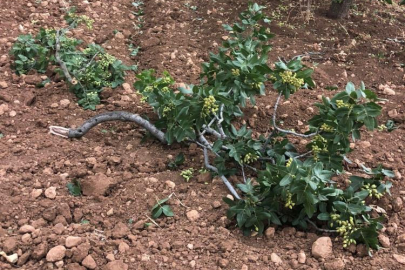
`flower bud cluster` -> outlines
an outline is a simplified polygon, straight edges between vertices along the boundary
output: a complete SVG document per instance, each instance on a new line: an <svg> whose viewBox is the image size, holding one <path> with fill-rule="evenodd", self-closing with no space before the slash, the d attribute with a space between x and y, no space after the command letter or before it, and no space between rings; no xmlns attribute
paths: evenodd
<svg viewBox="0 0 405 270"><path fill-rule="evenodd" d="M290 167L293 161L293 158L291 158L287 161L286 166L287 168Z"/></svg>
<svg viewBox="0 0 405 270"><path fill-rule="evenodd" d="M239 76L240 76L240 70L238 69L231 69L231 71L232 75L236 77Z"/></svg>
<svg viewBox="0 0 405 270"><path fill-rule="evenodd" d="M374 198L380 199L383 195L383 194L378 192L377 187L375 184L364 184L362 190L367 190L369 192L369 196L372 197L376 197Z"/></svg>
<svg viewBox="0 0 405 270"><path fill-rule="evenodd" d="M329 132L333 132L335 129L331 126L325 123L324 122L320 128L322 131Z"/></svg>
<svg viewBox="0 0 405 270"><path fill-rule="evenodd" d="M350 104L346 103L342 100L336 100L336 104L337 108L350 108L351 106Z"/></svg>
<svg viewBox="0 0 405 270"><path fill-rule="evenodd" d="M292 195L288 190L287 192L285 204L284 206L287 208L292 209L295 205L295 204L292 200Z"/></svg>
<svg viewBox="0 0 405 270"><path fill-rule="evenodd" d="M304 84L304 79L300 78L296 78L296 73L294 73L291 71L285 71L281 73L280 74L280 75L282 82L288 84L292 85L296 88L298 89L299 88Z"/></svg>
<svg viewBox="0 0 405 270"><path fill-rule="evenodd" d="M220 107L216 104L216 100L214 96L210 95L209 97L205 98L204 99L204 104L202 110L202 114L204 117L210 115L211 113L214 114L218 111L218 107Z"/></svg>
<svg viewBox="0 0 405 270"><path fill-rule="evenodd" d="M357 229L356 224L353 217L350 217L349 220L340 220L340 215L336 214L331 214L332 221L331 225L333 228L333 222L335 222L339 225L336 230L343 238L343 247L346 248L350 245L352 244L356 244L356 242L351 236Z"/></svg>
<svg viewBox="0 0 405 270"><path fill-rule="evenodd" d="M244 156L243 161L244 163L249 164L256 161L258 158L258 156L256 154L248 153Z"/></svg>

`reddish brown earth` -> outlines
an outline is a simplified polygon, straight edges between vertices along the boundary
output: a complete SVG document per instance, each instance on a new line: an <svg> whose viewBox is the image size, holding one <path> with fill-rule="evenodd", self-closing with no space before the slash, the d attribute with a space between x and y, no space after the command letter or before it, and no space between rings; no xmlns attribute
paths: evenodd
<svg viewBox="0 0 405 270"><path fill-rule="evenodd" d="M351 159L372 166L382 163L396 172L392 197L383 198L378 204L387 210L387 220L380 237L385 246L371 258L353 250L343 250L340 238L331 234L333 254L325 259L316 259L311 251L313 242L322 235L313 230L299 231L288 227L276 228L274 235L246 237L224 216L227 208L221 199L229 193L218 179L197 181L197 175L187 183L179 175L182 169L193 167L197 170L202 166L200 151L184 145L163 146L151 139L141 143L143 132L130 123L110 123L97 127L80 140L68 140L48 134L49 125L72 127L80 125L87 118L105 110L125 110L152 115L151 109L139 102L139 97L131 90L121 88L103 93L104 100L96 112L83 110L77 105L75 96L67 90L63 82L52 83L43 89L35 88L34 84L41 80L40 75L16 76L10 67L11 60L7 53L18 34L38 31L40 26L62 26L64 1L1 0L0 7L0 131L4 136L0 140L0 249L9 254L18 253L18 269L94 269L223 269L405 269L405 210L402 206L405 193L404 119L405 93L403 65L405 61L404 45L386 38L404 38L405 26L404 9L365 2L355 7L349 20L331 21L326 18L327 2L313 7L312 16L308 17L294 0L291 7L287 1L259 1L268 6L267 14L275 17L272 29L276 34L271 60L315 51L305 58L308 65L316 65L315 79L318 84L317 89L300 91L281 106L279 113L285 126L301 130L316 110L312 104L322 95L333 95L322 87L337 84L341 89L349 80L357 83L363 81L384 99L381 122L394 118L399 128L392 132L363 133L362 141L355 144ZM152 68L170 71L177 81L187 83L197 82L200 65L225 37L221 24L235 22L238 13L246 8L247 0L192 1L145 0L142 29L134 29L137 19L130 11L136 11L130 0L102 1L75 1L70 4L77 6L80 14L85 14L96 20L93 32L75 30L74 34L87 42L96 41L127 64L138 63L140 69ZM258 132L267 133L276 93L269 91L269 95L259 98L257 107L247 107L245 121ZM175 192L170 202L176 217L158 219L157 224L144 228L157 197L161 199ZM187 162L177 171L166 170L166 164L180 152L186 152ZM72 197L65 186L74 179L81 180L85 196ZM128 48L129 43L142 47L140 53L131 59ZM200 217L191 222L186 214L195 209ZM0 259L0 269L11 269L15 267ZM381 86L387 84L395 91L388 96ZM128 74L127 83L132 84L135 74ZM356 165L349 169L353 172L359 170ZM53 253L64 258L51 258ZM305 142L292 139L299 145Z"/></svg>

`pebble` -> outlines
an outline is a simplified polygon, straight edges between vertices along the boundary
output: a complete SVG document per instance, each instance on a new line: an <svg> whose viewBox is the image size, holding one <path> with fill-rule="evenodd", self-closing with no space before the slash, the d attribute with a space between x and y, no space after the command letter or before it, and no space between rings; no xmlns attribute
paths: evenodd
<svg viewBox="0 0 405 270"><path fill-rule="evenodd" d="M129 250L130 248L128 244L124 242L121 242L119 245L118 249L121 254L122 254Z"/></svg>
<svg viewBox="0 0 405 270"><path fill-rule="evenodd" d="M16 111L12 110L11 112L10 110L9 116L11 117L15 117L17 115Z"/></svg>
<svg viewBox="0 0 405 270"><path fill-rule="evenodd" d="M363 141L359 143L359 146L363 148L367 148L371 146L371 143L368 141Z"/></svg>
<svg viewBox="0 0 405 270"><path fill-rule="evenodd" d="M123 83L122 86L124 90L128 93L132 92L132 90L130 84L126 83Z"/></svg>
<svg viewBox="0 0 405 270"><path fill-rule="evenodd" d="M66 249L64 246L60 245L55 247L54 247L48 251L47 255L46 256L46 260L49 262L54 262L62 260L65 257L66 253Z"/></svg>
<svg viewBox="0 0 405 270"><path fill-rule="evenodd" d="M394 199L392 203L393 207L393 210L396 212L400 212L402 210L403 206L403 202L401 198L399 197L398 197Z"/></svg>
<svg viewBox="0 0 405 270"><path fill-rule="evenodd" d="M67 99L62 99L60 102L61 107L64 108L68 107L70 103L71 102Z"/></svg>
<svg viewBox="0 0 405 270"><path fill-rule="evenodd" d="M218 200L212 202L212 206L215 210L216 209L221 207L221 205L220 201L216 201Z"/></svg>
<svg viewBox="0 0 405 270"><path fill-rule="evenodd" d="M330 256L333 252L332 247L332 242L330 237L320 237L313 243L312 248L312 255L316 258L326 258Z"/></svg>
<svg viewBox="0 0 405 270"><path fill-rule="evenodd" d="M405 243L405 233L402 234L397 237L397 242L400 243Z"/></svg>
<svg viewBox="0 0 405 270"><path fill-rule="evenodd" d="M338 258L340 259L335 259L331 261L330 261L324 263L325 270L341 270L345 269L345 264L342 259Z"/></svg>
<svg viewBox="0 0 405 270"><path fill-rule="evenodd" d="M112 208L108 211L107 211L106 215L107 213L107 216L112 216L114 213L114 209Z"/></svg>
<svg viewBox="0 0 405 270"><path fill-rule="evenodd" d="M274 237L275 233L275 229L274 227L270 227L266 229L265 232L265 236L270 239Z"/></svg>
<svg viewBox="0 0 405 270"><path fill-rule="evenodd" d="M306 255L304 251L300 251L298 255L298 262L301 264L305 264L306 262Z"/></svg>
<svg viewBox="0 0 405 270"><path fill-rule="evenodd" d="M271 256L270 257L272 262L276 263L277 264L282 264L283 262L281 258L275 253L271 253Z"/></svg>
<svg viewBox="0 0 405 270"><path fill-rule="evenodd" d="M42 189L33 189L33 191L31 193L31 197L33 197L35 199L42 195L43 191Z"/></svg>
<svg viewBox="0 0 405 270"><path fill-rule="evenodd" d="M387 248L391 247L390 246L390 240L386 235L382 234L381 233L378 237L379 241L382 246L382 247Z"/></svg>
<svg viewBox="0 0 405 270"><path fill-rule="evenodd" d="M86 256L82 262L82 265L89 269L94 269L98 266L97 265L95 261L91 255L87 255L89 256Z"/></svg>
<svg viewBox="0 0 405 270"><path fill-rule="evenodd" d="M53 103L49 106L52 108L58 108L59 104L58 106L58 103Z"/></svg>
<svg viewBox="0 0 405 270"><path fill-rule="evenodd" d="M397 254L393 254L394 259L399 263L404 264L405 264L405 256Z"/></svg>
<svg viewBox="0 0 405 270"><path fill-rule="evenodd" d="M165 183L169 188L174 189L176 185L173 181L167 180Z"/></svg>
<svg viewBox="0 0 405 270"><path fill-rule="evenodd" d="M56 187L50 187L46 189L45 192L45 197L46 197L50 199L55 199L56 197Z"/></svg>
<svg viewBox="0 0 405 270"><path fill-rule="evenodd" d="M76 247L77 246L82 242L82 238L81 237L69 236L68 236L65 241L65 246L68 248Z"/></svg>
<svg viewBox="0 0 405 270"><path fill-rule="evenodd" d="M128 265L126 264L121 260L116 260L118 261L113 261L108 263L105 267L104 269L107 270L128 270Z"/></svg>
<svg viewBox="0 0 405 270"><path fill-rule="evenodd" d="M111 254L107 254L106 259L106 260L110 262L115 261L115 257L114 254L110 253Z"/></svg>
<svg viewBox="0 0 405 270"><path fill-rule="evenodd" d="M20 227L19 232L20 233L24 234L27 233L31 233L35 231L35 228L33 226L29 225L22 225L24 226Z"/></svg>
<svg viewBox="0 0 405 270"><path fill-rule="evenodd" d="M200 218L200 215L197 210L192 210L188 212L187 211L187 215L186 213L188 220L189 220L193 222L194 221L195 221Z"/></svg>
<svg viewBox="0 0 405 270"><path fill-rule="evenodd" d="M119 222L114 228L112 232L112 237L116 239L125 237L126 236L129 234L129 230L126 224Z"/></svg>
<svg viewBox="0 0 405 270"><path fill-rule="evenodd" d="M228 266L229 262L229 260L225 259L220 259L218 262L218 264L219 266L224 268Z"/></svg>
<svg viewBox="0 0 405 270"><path fill-rule="evenodd" d="M4 81L0 81L0 88L4 89L8 88L8 84Z"/></svg>

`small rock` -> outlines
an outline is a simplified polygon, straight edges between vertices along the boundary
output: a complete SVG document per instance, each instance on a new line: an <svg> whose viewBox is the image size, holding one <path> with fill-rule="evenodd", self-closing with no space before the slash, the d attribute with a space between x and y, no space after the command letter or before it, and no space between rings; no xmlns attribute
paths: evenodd
<svg viewBox="0 0 405 270"><path fill-rule="evenodd" d="M121 242L119 245L118 249L121 254L122 254L129 250L130 248L128 244L124 242Z"/></svg>
<svg viewBox="0 0 405 270"><path fill-rule="evenodd" d="M65 257L66 253L66 249L64 246L60 245L55 247L54 247L51 249L49 251L46 256L46 260L49 262L54 262L62 260Z"/></svg>
<svg viewBox="0 0 405 270"><path fill-rule="evenodd" d="M224 268L228 266L229 262L229 260L225 259L220 259L218 262L218 264L219 266Z"/></svg>
<svg viewBox="0 0 405 270"><path fill-rule="evenodd" d="M404 264L405 264L405 256L396 254L393 254L394 259L399 263Z"/></svg>
<svg viewBox="0 0 405 270"><path fill-rule="evenodd" d="M8 88L8 84L4 81L0 81L0 88L4 89Z"/></svg>
<svg viewBox="0 0 405 270"><path fill-rule="evenodd" d="M275 233L275 229L274 227L270 227L266 229L265 232L265 236L270 239L274 237Z"/></svg>
<svg viewBox="0 0 405 270"><path fill-rule="evenodd" d="M45 192L45 197L46 197L50 199L55 199L56 197L56 187L50 187L46 189Z"/></svg>
<svg viewBox="0 0 405 270"><path fill-rule="evenodd" d="M390 118L394 118L398 116L398 111L395 109L388 111L388 114Z"/></svg>
<svg viewBox="0 0 405 270"><path fill-rule="evenodd" d="M32 253L31 256L33 259L38 260L42 259L47 254L48 250L48 243L46 242L42 242L44 243L41 243L34 248Z"/></svg>
<svg viewBox="0 0 405 270"><path fill-rule="evenodd" d="M65 228L63 224L62 223L58 223L52 228L54 229L52 229L55 234L60 235L62 234Z"/></svg>
<svg viewBox="0 0 405 270"><path fill-rule="evenodd" d="M312 255L316 258L326 258L330 256L333 253L332 248L332 242L330 237L320 237L313 243L312 248Z"/></svg>
<svg viewBox="0 0 405 270"><path fill-rule="evenodd" d="M327 262L324 263L325 270L341 270L345 269L345 264L342 259L334 259L334 260Z"/></svg>
<svg viewBox="0 0 405 270"><path fill-rule="evenodd" d="M133 91L132 90L130 84L126 83L123 83L122 86L125 91L125 92L129 93Z"/></svg>
<svg viewBox="0 0 405 270"><path fill-rule="evenodd" d="M396 95L396 92L392 89L390 87L386 86L385 88L384 86L383 93L383 94L391 96Z"/></svg>
<svg viewBox="0 0 405 270"><path fill-rule="evenodd" d="M57 103L53 103L49 106L52 108L58 108L59 106L59 104Z"/></svg>
<svg viewBox="0 0 405 270"><path fill-rule="evenodd" d="M65 245L68 249L69 248L75 247L79 245L82 241L82 238L81 237L69 236L66 238Z"/></svg>
<svg viewBox="0 0 405 270"><path fill-rule="evenodd" d="M94 269L98 266L97 265L95 261L91 255L87 255L89 256L86 256L82 262L82 265L89 269Z"/></svg>
<svg viewBox="0 0 405 270"><path fill-rule="evenodd" d="M55 262L55 266L59 269L61 269L63 267L64 263L62 260L60 261Z"/></svg>
<svg viewBox="0 0 405 270"><path fill-rule="evenodd" d="M212 206L215 210L216 209L221 207L221 203L218 201L216 200L212 202Z"/></svg>
<svg viewBox="0 0 405 270"><path fill-rule="evenodd" d="M24 226L20 227L19 232L20 233L24 234L27 233L31 233L35 231L35 228L33 226L29 225L22 225Z"/></svg>
<svg viewBox="0 0 405 270"><path fill-rule="evenodd" d="M7 238L3 243L2 251L3 251L8 254L11 253L15 252L17 248L17 243L16 239L12 238Z"/></svg>
<svg viewBox="0 0 405 270"><path fill-rule="evenodd" d="M371 146L371 143L368 141L363 141L359 143L359 146L362 148L367 148Z"/></svg>
<svg viewBox="0 0 405 270"><path fill-rule="evenodd" d="M115 261L115 257L114 254L110 254L112 253L108 254L106 257L106 260L110 262L113 261Z"/></svg>
<svg viewBox="0 0 405 270"><path fill-rule="evenodd" d="M380 244L385 248L389 248L390 246L390 241L388 237L383 234L380 234L378 237Z"/></svg>
<svg viewBox="0 0 405 270"><path fill-rule="evenodd" d="M108 263L105 267L105 270L128 270L128 265L126 264L121 260L116 260L118 261L113 261Z"/></svg>
<svg viewBox="0 0 405 270"><path fill-rule="evenodd" d="M393 210L396 212L400 212L402 210L403 206L403 202L401 198L399 197L398 197L394 199L392 203L393 207Z"/></svg>
<svg viewBox="0 0 405 270"><path fill-rule="evenodd" d="M114 209L112 208L108 211L107 211L106 215L107 213L107 216L112 216L114 213Z"/></svg>
<svg viewBox="0 0 405 270"><path fill-rule="evenodd" d="M61 107L63 108L67 108L69 106L70 102L68 99L62 99L60 102Z"/></svg>
<svg viewBox="0 0 405 270"><path fill-rule="evenodd" d="M122 238L126 236L130 233L129 229L125 223L119 222L114 228L112 232L112 237L116 239Z"/></svg>
<svg viewBox="0 0 405 270"><path fill-rule="evenodd" d="M198 183L207 183L211 182L212 178L211 174L210 172L206 172L202 174L200 174L198 175L197 180Z"/></svg>
<svg viewBox="0 0 405 270"><path fill-rule="evenodd" d="M300 251L298 255L298 262L301 264L305 264L306 262L306 255L304 251Z"/></svg>
<svg viewBox="0 0 405 270"><path fill-rule="evenodd" d="M405 243L405 233L400 235L397 237L397 242L400 243Z"/></svg>
<svg viewBox="0 0 405 270"><path fill-rule="evenodd" d="M189 220L193 222L194 221L195 221L200 218L200 215L197 210L192 210L188 212L187 211L187 215L186 213L188 220Z"/></svg>
<svg viewBox="0 0 405 270"><path fill-rule="evenodd" d="M272 262L276 263L277 264L282 264L283 262L281 258L275 253L271 253L271 256L270 257Z"/></svg>
<svg viewBox="0 0 405 270"><path fill-rule="evenodd" d="M35 199L42 195L43 190L41 189L33 189L33 191L31 193L31 197Z"/></svg>
<svg viewBox="0 0 405 270"><path fill-rule="evenodd" d="M167 180L165 183L169 188L174 189L176 185L173 181Z"/></svg>
<svg viewBox="0 0 405 270"><path fill-rule="evenodd" d="M368 255L368 251L366 246L364 244L360 244L356 246L357 255L360 257L364 257Z"/></svg>
<svg viewBox="0 0 405 270"><path fill-rule="evenodd" d="M12 110L11 112L10 110L9 116L11 117L15 117L17 115L16 111Z"/></svg>
<svg viewBox="0 0 405 270"><path fill-rule="evenodd" d="M293 227L287 227L283 229L282 232L284 235L288 235L292 236L296 233L296 229Z"/></svg>
<svg viewBox="0 0 405 270"><path fill-rule="evenodd" d="M248 270L249 269L247 265L243 264L241 268L241 270Z"/></svg>

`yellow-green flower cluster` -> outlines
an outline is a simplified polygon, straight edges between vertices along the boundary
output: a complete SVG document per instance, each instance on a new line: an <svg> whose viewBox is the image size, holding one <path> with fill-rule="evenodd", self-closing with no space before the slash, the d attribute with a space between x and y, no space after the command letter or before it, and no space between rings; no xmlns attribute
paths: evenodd
<svg viewBox="0 0 405 270"><path fill-rule="evenodd" d="M285 204L284 206L287 208L292 209L295 205L295 204L292 200L292 195L288 190L287 192Z"/></svg>
<svg viewBox="0 0 405 270"><path fill-rule="evenodd" d="M89 18L89 17L85 15L81 15L71 14L70 16L78 23L76 24L85 23L87 28L91 30L93 27L94 20Z"/></svg>
<svg viewBox="0 0 405 270"><path fill-rule="evenodd" d="M209 97L205 98L204 99L204 104L202 110L202 114L204 117L210 115L211 113L214 114L218 111L218 107L220 107L216 104L216 100L214 96L210 95Z"/></svg>
<svg viewBox="0 0 405 270"><path fill-rule="evenodd" d="M258 156L256 154L248 153L244 156L243 161L245 164L249 164L256 161L258 158Z"/></svg>
<svg viewBox="0 0 405 270"><path fill-rule="evenodd" d="M287 168L290 167L293 161L293 158L291 158L287 161L286 166Z"/></svg>
<svg viewBox="0 0 405 270"><path fill-rule="evenodd" d="M190 169L183 170L180 174L187 182L192 178L194 171L194 169L192 168L188 168Z"/></svg>
<svg viewBox="0 0 405 270"><path fill-rule="evenodd" d="M109 68L107 67L112 64L116 61L116 58L113 56L107 53L105 53L100 56L100 60L98 62L103 69Z"/></svg>
<svg viewBox="0 0 405 270"><path fill-rule="evenodd" d="M144 88L144 92L152 92L153 91L153 87L151 86L147 86Z"/></svg>
<svg viewBox="0 0 405 270"><path fill-rule="evenodd" d="M334 130L335 129L331 126L325 123L323 123L320 128L322 131L327 132L333 132Z"/></svg>
<svg viewBox="0 0 405 270"><path fill-rule="evenodd" d="M160 90L164 93L169 93L170 91L171 90L167 87L164 87Z"/></svg>
<svg viewBox="0 0 405 270"><path fill-rule="evenodd" d="M318 134L315 136L314 135L313 141L321 143L326 143L327 141L324 137Z"/></svg>
<svg viewBox="0 0 405 270"><path fill-rule="evenodd" d="M173 103L171 103L169 104L165 106L164 106L162 114L163 117L167 117L168 115L175 107Z"/></svg>
<svg viewBox="0 0 405 270"><path fill-rule="evenodd" d="M162 83L167 84L171 84L172 82L171 78L168 76L162 78Z"/></svg>
<svg viewBox="0 0 405 270"><path fill-rule="evenodd" d="M337 108L350 108L351 106L350 104L346 103L342 100L336 100L336 104Z"/></svg>
<svg viewBox="0 0 405 270"><path fill-rule="evenodd" d="M236 77L239 76L240 76L240 70L238 69L231 69L232 75Z"/></svg>
<svg viewBox="0 0 405 270"><path fill-rule="evenodd" d="M350 237L357 229L353 217L350 217L348 221L344 220L345 221L340 220L340 215L336 214L332 214L331 216L332 220L331 226L333 226L333 222L335 222L339 225L336 230L342 237L343 235L343 247L346 248L351 244L356 244L356 241Z"/></svg>
<svg viewBox="0 0 405 270"><path fill-rule="evenodd" d="M375 184L364 184L362 190L367 190L369 192L369 196L372 197L376 197L374 198L380 199L383 195L383 194L378 192L377 187Z"/></svg>
<svg viewBox="0 0 405 270"><path fill-rule="evenodd" d="M304 79L300 78L296 78L296 73L294 73L291 71L285 71L281 73L280 74L280 75L282 82L288 84L292 85L298 89L299 88L304 84Z"/></svg>

